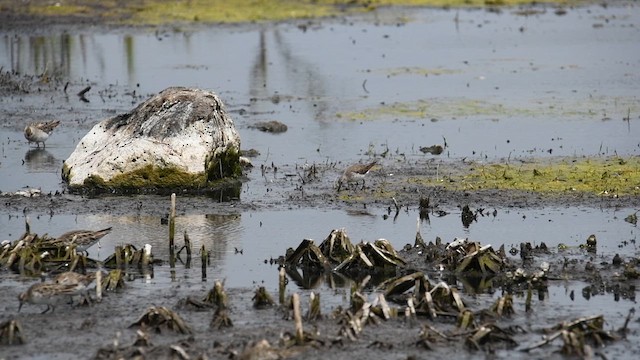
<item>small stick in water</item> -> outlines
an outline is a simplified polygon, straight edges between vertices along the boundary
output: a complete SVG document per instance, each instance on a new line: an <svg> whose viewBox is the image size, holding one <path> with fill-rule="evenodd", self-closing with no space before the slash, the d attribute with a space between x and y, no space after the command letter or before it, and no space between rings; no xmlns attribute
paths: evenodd
<svg viewBox="0 0 640 360"><path fill-rule="evenodd" d="M299 294L294 293L292 298L294 314L294 318L296 331L296 342L299 344L303 344L304 340L304 335L301 315Z"/></svg>
<svg viewBox="0 0 640 360"><path fill-rule="evenodd" d="M286 280L284 267L281 267L279 271L279 302L282 306L285 302L286 281Z"/></svg>

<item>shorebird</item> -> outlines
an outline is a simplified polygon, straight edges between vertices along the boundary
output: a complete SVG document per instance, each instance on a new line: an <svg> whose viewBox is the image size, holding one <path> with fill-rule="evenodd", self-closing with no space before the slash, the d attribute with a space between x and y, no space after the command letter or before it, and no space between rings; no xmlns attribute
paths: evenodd
<svg viewBox="0 0 640 360"><path fill-rule="evenodd" d="M43 147L45 147L45 142L48 138L52 131L61 123L58 119L54 121L44 122L37 122L31 123L26 126L24 130L24 136L28 141L30 145L31 142L35 142L39 148L39 143L43 143Z"/></svg>
<svg viewBox="0 0 640 360"><path fill-rule="evenodd" d="M77 285L73 284L38 283L37 283L30 286L27 291L24 292L19 295L19 301L20 303L18 311L19 311L24 303L39 304L46 304L47 308L42 313L44 314L50 310L55 311L54 305L61 303L68 302L68 296L72 296L78 294L77 289Z"/></svg>
<svg viewBox="0 0 640 360"><path fill-rule="evenodd" d="M96 280L96 273L90 273L85 275L70 271L68 271L57 275L54 280L56 284L63 285L75 285L75 293L70 295L81 295L86 302L90 304L91 301L88 295L89 285Z"/></svg>
<svg viewBox="0 0 640 360"><path fill-rule="evenodd" d="M362 189L364 189L365 183L365 176L374 165L376 165L377 161L374 161L368 164L355 164L350 166L345 169L342 175L338 181L338 190L339 192L343 183L349 184L353 182L357 182L362 178Z"/></svg>
<svg viewBox="0 0 640 360"><path fill-rule="evenodd" d="M78 230L70 231L61 235L57 238L51 241L50 244L55 245L64 245L68 246L72 245L76 245L76 250L79 252L86 252L87 249L92 246L96 243L103 237L109 233L112 229L111 227L96 231L86 230Z"/></svg>

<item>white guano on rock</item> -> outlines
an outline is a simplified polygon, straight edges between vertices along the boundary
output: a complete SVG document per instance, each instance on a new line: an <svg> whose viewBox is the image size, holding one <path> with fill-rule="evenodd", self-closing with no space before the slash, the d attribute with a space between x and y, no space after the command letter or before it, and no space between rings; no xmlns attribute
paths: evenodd
<svg viewBox="0 0 640 360"><path fill-rule="evenodd" d="M193 175L203 174L205 180L213 180L234 172L218 171L223 165L233 167L235 171L239 166L221 161L228 161L228 153L238 154L240 150L240 138L232 120L226 113L222 102L214 92L199 89L179 87L173 87L164 90L141 104L130 112L107 119L96 125L80 142L74 151L65 162L63 169L63 179L71 186L83 186L89 177L98 177L107 183L117 176L129 174L134 171L150 166L154 169L172 168ZM206 174L207 162L215 161L216 174Z"/></svg>

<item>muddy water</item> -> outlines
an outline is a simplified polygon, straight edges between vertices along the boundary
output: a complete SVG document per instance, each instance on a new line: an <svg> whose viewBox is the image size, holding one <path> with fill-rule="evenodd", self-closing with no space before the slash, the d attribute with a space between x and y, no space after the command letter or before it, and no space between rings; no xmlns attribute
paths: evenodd
<svg viewBox="0 0 640 360"><path fill-rule="evenodd" d="M579 7L560 17L550 10L531 16L520 16L508 10L502 12L429 10L380 12L374 18L238 27L181 27L153 30L120 29L108 31L82 28L30 34L6 33L0 37L0 67L32 75L46 71L72 81L68 93L17 95L0 99L0 191L15 191L27 185L47 191L62 189L59 174L61 164L92 125L116 113L127 111L152 93L176 85L204 87L219 92L241 133L243 149L255 148L262 154L253 160L257 164L289 165L333 162L354 163L389 149L392 156L381 160L381 165L425 157L418 147L448 142L443 161L563 156L636 155L640 153L639 101L640 87L640 42L637 7ZM413 209L385 219L386 209L371 208L363 212L314 209L258 209L230 215L218 215L214 203L210 213L178 216L178 234L187 229L196 249L204 244L212 253L204 283L197 258L190 269L179 263L174 271L166 264L155 268L153 275L131 280L130 292L118 301L141 300L160 291L176 294L207 291L214 279L225 279L228 287L253 288L262 283L271 291L276 290L277 266L264 263L308 237L320 242L334 228L345 227L353 242L387 237L396 248L414 242L417 214ZM446 209L451 214L419 224L424 239L465 237L507 248L522 241L577 247L593 232L599 239L599 254L637 256L637 227L622 220L636 209L581 208L497 209L497 215L482 217L468 228L462 226L459 209ZM157 258L167 260L167 227L160 224L160 218L132 209L127 217L106 214L50 215L48 209L32 209L29 215L33 231L57 235L70 229L114 226L114 231L89 251L91 257L105 258L114 245L151 243ZM579 295L584 283L552 283L533 320L554 325L560 313L568 319L603 312L616 328L634 302L609 296L567 298L571 289ZM21 132L26 122L57 117L63 122L42 150L28 147ZM0 219L0 240L18 238L24 229L24 213L4 214ZM240 201L250 203L261 196L268 184L255 169L244 186ZM285 134L269 135L249 128L254 122L275 119L290 126ZM334 290L320 280L326 307L344 303L349 282ZM29 280L9 274L10 279L0 284L14 298ZM73 95L89 84L88 104ZM176 299L167 295L161 301L172 307ZM14 313L16 304L6 303L4 310Z"/></svg>

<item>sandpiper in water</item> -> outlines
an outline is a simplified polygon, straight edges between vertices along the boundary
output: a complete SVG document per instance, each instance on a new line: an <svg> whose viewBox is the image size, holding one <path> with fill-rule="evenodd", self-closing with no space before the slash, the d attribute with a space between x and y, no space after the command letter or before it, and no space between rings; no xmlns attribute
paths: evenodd
<svg viewBox="0 0 640 360"><path fill-rule="evenodd" d="M91 301L88 294L89 290L89 285L96 280L96 273L90 273L85 275L70 271L68 271L57 275L54 280L55 284L66 285L75 285L75 293L72 295L81 295L87 303L91 303Z"/></svg>
<svg viewBox="0 0 640 360"><path fill-rule="evenodd" d="M24 135L30 144L31 142L35 142L39 148L39 143L43 143L43 147L45 147L45 142L54 129L61 123L58 119L54 121L44 122L37 122L31 123L26 126L24 130Z"/></svg>
<svg viewBox="0 0 640 360"><path fill-rule="evenodd" d="M56 239L51 241L52 244L57 245L64 245L69 246L75 243L77 252L86 252L87 249L92 246L111 231L113 229L111 227L96 231L84 230L78 230L70 231L61 235Z"/></svg>
<svg viewBox="0 0 640 360"><path fill-rule="evenodd" d="M38 283L29 286L28 290L19 295L19 312L24 303L39 304L44 304L48 307L41 313L45 313L50 310L55 311L54 305L67 302L69 296L77 295L77 285L73 284Z"/></svg>

